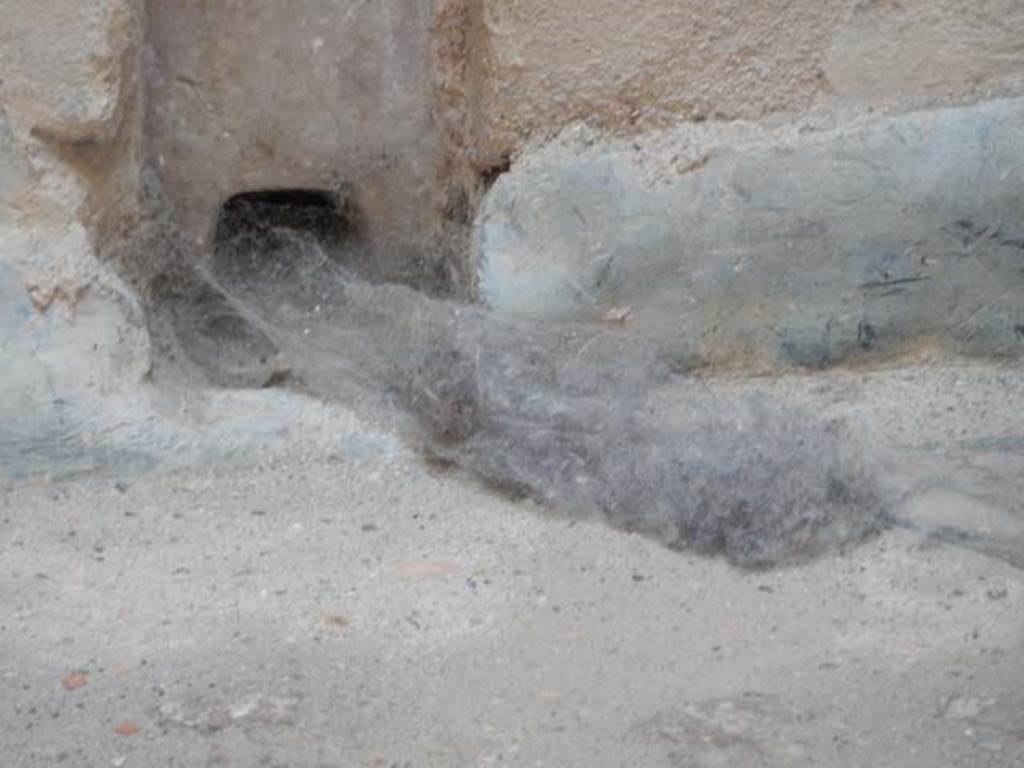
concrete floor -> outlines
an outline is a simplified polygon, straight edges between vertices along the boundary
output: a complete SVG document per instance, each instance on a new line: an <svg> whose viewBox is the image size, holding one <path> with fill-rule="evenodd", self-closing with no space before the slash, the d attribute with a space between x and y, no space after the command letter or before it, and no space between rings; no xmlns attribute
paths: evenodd
<svg viewBox="0 0 1024 768"><path fill-rule="evenodd" d="M795 568L751 574L721 562L676 553L595 522L569 520L494 495L460 473L428 467L409 451L348 454L292 442L271 458L172 472L91 476L63 482L20 482L0 492L0 762L13 768L44 766L260 766L298 768L461 766L1024 766L1024 374L1017 368L931 367L881 373L716 381L712 387L756 389L855 421L866 430L896 505L897 526L863 546Z"/></svg>

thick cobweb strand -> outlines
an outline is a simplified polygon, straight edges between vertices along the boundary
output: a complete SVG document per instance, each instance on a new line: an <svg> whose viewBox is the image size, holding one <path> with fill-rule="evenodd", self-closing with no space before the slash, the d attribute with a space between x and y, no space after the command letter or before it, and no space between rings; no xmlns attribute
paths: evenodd
<svg viewBox="0 0 1024 768"><path fill-rule="evenodd" d="M303 384L327 399L355 385L385 392L414 416L428 450L500 487L558 509L599 515L615 526L656 536L673 548L723 554L738 565L757 567L797 561L862 539L878 528L883 517L880 496L863 461L863 451L844 427L765 400L714 397L693 380L670 374L653 346L624 328L504 318L479 307L435 299L403 286L365 284L346 271L309 238L285 230L268 239L242 236L221 245L207 275L243 315L274 340ZM654 404L666 386L691 392L684 412L662 413Z"/></svg>

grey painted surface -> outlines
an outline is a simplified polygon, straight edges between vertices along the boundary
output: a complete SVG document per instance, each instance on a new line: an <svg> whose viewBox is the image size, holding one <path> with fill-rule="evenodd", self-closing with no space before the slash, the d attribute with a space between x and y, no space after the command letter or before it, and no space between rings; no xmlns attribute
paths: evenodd
<svg viewBox="0 0 1024 768"><path fill-rule="evenodd" d="M606 147L548 153L499 179L480 214L478 238L481 294L494 310L543 317L601 318L612 308L630 308L635 326L663 340L681 364L750 360L818 366L855 358L884 357L932 341L956 352L998 356L1024 353L1024 100L1005 100L977 106L868 120L825 132L780 134L780 139L709 147L703 166L663 183L647 180L631 151Z"/></svg>

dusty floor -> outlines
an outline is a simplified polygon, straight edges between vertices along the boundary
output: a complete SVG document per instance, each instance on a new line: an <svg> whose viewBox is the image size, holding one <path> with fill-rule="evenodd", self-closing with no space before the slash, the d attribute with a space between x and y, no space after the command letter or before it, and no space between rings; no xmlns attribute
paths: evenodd
<svg viewBox="0 0 1024 768"><path fill-rule="evenodd" d="M673 553L645 539L545 514L532 505L496 497L459 473L427 467L410 453L350 456L294 445L279 458L172 473L92 477L58 483L23 483L0 489L0 739L8 766L261 766L298 768L364 766L1024 766L1024 373L1015 368L932 368L873 374L714 382L713 388L758 388L855 421L869 433L880 469L899 504L896 527L858 549L788 570L749 574L717 561Z"/></svg>

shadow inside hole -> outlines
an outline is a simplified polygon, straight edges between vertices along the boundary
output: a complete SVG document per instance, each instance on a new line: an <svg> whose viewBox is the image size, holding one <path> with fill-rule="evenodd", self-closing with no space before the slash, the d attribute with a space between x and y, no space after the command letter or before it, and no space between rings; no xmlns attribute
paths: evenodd
<svg viewBox="0 0 1024 768"><path fill-rule="evenodd" d="M218 280L227 280L233 283L280 283L293 276L294 270L321 261L344 267L365 279L373 278L372 264L368 258L359 217L346 192L310 189L280 189L242 193L229 198L218 212L211 263L213 276Z"/></svg>
<svg viewBox="0 0 1024 768"><path fill-rule="evenodd" d="M152 284L151 292L160 312L168 319L179 349L216 385L235 387L275 386L290 378L290 370L275 342L239 305L279 307L278 319L290 326L301 327L306 316L342 301L337 274L339 269L365 278L368 271L361 229L354 209L343 191L308 189L283 189L248 192L230 197L218 210L212 254L200 269L183 269L176 279L165 276Z"/></svg>

